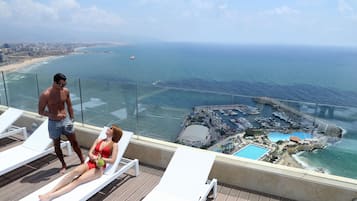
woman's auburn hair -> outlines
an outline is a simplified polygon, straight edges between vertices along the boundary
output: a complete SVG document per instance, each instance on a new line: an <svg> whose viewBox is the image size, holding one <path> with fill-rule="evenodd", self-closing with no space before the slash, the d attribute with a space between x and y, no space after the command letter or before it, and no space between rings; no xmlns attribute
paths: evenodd
<svg viewBox="0 0 357 201"><path fill-rule="evenodd" d="M117 143L121 139L123 132L121 128L116 125L113 124L112 126L113 132L112 141Z"/></svg>

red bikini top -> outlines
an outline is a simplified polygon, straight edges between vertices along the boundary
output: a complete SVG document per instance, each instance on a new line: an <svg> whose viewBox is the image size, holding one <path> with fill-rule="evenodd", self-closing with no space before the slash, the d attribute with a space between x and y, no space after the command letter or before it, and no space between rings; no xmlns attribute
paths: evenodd
<svg viewBox="0 0 357 201"><path fill-rule="evenodd" d="M101 145L104 140L100 140L102 141L98 142L96 146L94 151L94 155L96 155L100 154L101 156L101 157L105 158L109 158L110 154L111 156L112 150L110 145L109 147L109 144L102 148L104 149L100 150Z"/></svg>

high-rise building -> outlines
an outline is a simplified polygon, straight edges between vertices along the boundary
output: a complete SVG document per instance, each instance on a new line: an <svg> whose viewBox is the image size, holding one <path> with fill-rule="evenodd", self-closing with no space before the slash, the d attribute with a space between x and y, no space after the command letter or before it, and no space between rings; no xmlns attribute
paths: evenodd
<svg viewBox="0 0 357 201"><path fill-rule="evenodd" d="M0 48L0 63L4 62L4 56L2 50Z"/></svg>

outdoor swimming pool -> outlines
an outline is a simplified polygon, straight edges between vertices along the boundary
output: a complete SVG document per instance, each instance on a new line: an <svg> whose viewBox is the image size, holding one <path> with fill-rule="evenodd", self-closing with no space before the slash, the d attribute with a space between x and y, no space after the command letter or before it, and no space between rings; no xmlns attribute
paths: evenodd
<svg viewBox="0 0 357 201"><path fill-rule="evenodd" d="M271 142L276 142L280 140L285 141L289 140L291 136L295 136L303 140L306 139L311 139L312 137L312 135L308 133L300 132L295 132L290 134L286 134L278 132L272 132L268 134L268 137Z"/></svg>
<svg viewBox="0 0 357 201"><path fill-rule="evenodd" d="M266 148L252 144L248 144L250 145L247 145L238 151L233 154L235 156L251 159L256 160L258 160L266 154L269 150Z"/></svg>

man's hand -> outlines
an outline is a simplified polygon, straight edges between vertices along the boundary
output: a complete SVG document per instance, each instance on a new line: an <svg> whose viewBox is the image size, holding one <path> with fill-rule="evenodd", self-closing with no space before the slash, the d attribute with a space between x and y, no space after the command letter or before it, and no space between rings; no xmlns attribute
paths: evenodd
<svg viewBox="0 0 357 201"><path fill-rule="evenodd" d="M57 118L61 119L65 119L66 117L66 113L58 113L57 116Z"/></svg>

